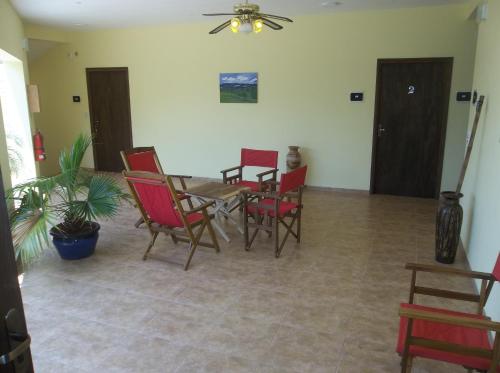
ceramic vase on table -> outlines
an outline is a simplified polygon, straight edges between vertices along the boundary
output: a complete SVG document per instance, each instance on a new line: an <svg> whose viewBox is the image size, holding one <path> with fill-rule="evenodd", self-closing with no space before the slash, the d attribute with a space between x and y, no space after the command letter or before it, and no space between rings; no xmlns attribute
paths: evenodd
<svg viewBox="0 0 500 373"><path fill-rule="evenodd" d="M301 155L299 151L300 146L289 146L289 151L286 157L287 172L289 172L299 167L300 167L302 159Z"/></svg>
<svg viewBox="0 0 500 373"><path fill-rule="evenodd" d="M453 192L443 192L442 191L437 214L436 229L436 248L435 257L438 262L449 264L454 262L460 240L460 234L463 217L463 210L459 202L460 198L462 198L464 194Z"/></svg>

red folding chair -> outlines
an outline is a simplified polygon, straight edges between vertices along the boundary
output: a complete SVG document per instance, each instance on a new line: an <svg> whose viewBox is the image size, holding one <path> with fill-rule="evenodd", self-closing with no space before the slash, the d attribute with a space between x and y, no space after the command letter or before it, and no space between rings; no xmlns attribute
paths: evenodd
<svg viewBox="0 0 500 373"><path fill-rule="evenodd" d="M150 232L152 237L142 260L147 260L148 255L154 244L159 233L163 232L171 236L174 243L180 241L189 243L189 250L184 269L187 270L197 247L202 246L213 248L219 253L219 246L210 221L214 217L209 215L207 210L214 202L209 201L189 211L184 211L182 204L177 195L170 176L147 172L132 172L122 171L133 197ZM211 238L211 243L204 242L200 239L206 227Z"/></svg>
<svg viewBox="0 0 500 373"><path fill-rule="evenodd" d="M307 170L307 166L303 166L281 176L278 191L263 192L247 191L243 192L245 249L249 250L259 230L263 230L274 236L275 252L275 256L279 257L287 238L291 233L295 238L300 244L301 234L302 195ZM279 228L280 224L286 228L286 232L281 243L279 241ZM249 228L255 228L251 238L249 235ZM294 223L298 223L295 233L293 230ZM248 219L252 217L253 223ZM289 223L284 219L290 219Z"/></svg>
<svg viewBox="0 0 500 373"><path fill-rule="evenodd" d="M120 152L126 171L144 171L153 173L164 174L156 152L154 147L137 147L128 150L124 150ZM179 180L182 190L177 190L177 197L181 200L186 200L190 208L194 208L189 195L188 197L184 192L187 188L185 180L192 178L191 176L181 175L170 175L171 177ZM143 223L143 219L141 218L134 224L137 228Z"/></svg>
<svg viewBox="0 0 500 373"><path fill-rule="evenodd" d="M406 269L412 270L412 277L409 303L400 305L400 324L397 351L402 357L402 373L411 373L412 362L415 357L426 358L464 366L470 373L474 370L491 373L500 372L500 323L492 321L483 315L484 307L495 283L500 280L500 256L499 254L492 274L438 266L408 263ZM425 272L451 276L459 276L479 280L481 284L480 294L472 294L420 286L416 285L416 280L418 272ZM459 312L414 304L414 294L419 294L478 303L477 314ZM490 345L489 333L495 333L494 344Z"/></svg>
<svg viewBox="0 0 500 373"><path fill-rule="evenodd" d="M250 187L252 191L259 192L264 191L270 184L273 189L276 182L277 176L278 151L260 150L241 148L241 156L240 165L220 171L223 175L223 182L226 184L235 184ZM268 168L271 168L256 175L258 180L256 181L247 180L243 179L243 170L245 166L252 166ZM238 171L236 174L229 176L229 173L234 171ZM264 179L267 176L271 177Z"/></svg>

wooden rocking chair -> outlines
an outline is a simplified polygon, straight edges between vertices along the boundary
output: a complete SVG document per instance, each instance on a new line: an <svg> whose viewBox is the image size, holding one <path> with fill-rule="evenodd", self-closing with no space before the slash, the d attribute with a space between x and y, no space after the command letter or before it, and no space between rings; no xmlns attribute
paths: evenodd
<svg viewBox="0 0 500 373"><path fill-rule="evenodd" d="M145 172L130 172L124 171L123 174L128 184L131 193L151 234L151 239L142 260L147 260L148 255L156 240L159 233L163 232L170 236L175 244L179 241L189 243L189 250L184 269L187 270L197 247L202 246L215 248L216 252L220 251L219 246L210 221L213 216L208 215L208 208L213 205L213 201L209 201L189 211L184 211L182 204L174 188L171 176ZM202 242L201 238L206 227L211 238L212 243Z"/></svg>

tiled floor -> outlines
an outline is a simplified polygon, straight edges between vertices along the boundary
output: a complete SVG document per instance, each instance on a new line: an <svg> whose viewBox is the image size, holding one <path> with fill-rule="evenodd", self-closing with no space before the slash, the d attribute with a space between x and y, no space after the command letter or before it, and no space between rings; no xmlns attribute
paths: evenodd
<svg viewBox="0 0 500 373"><path fill-rule="evenodd" d="M61 261L55 254L47 255L25 275L22 290L29 328L33 338L32 351L37 372L349 372L398 372L400 359L394 351L398 326L398 304L407 298L410 275L404 268L405 261L433 262L435 201L338 192L324 192L308 190L305 195L302 245L289 239L280 259L274 259L271 242L264 233L259 236L252 251L244 252L242 238L232 226L226 226L232 237L230 245L221 239L220 255L209 249L199 249L188 272L184 272L182 266L155 259L140 260L150 235L145 228L135 229L133 224L139 216L132 206L124 206L117 218L103 223L97 253L88 259L74 262ZM185 251L182 245L175 247L170 239L161 236L154 247L156 258L183 262ZM416 359L413 372L464 372L463 368ZM449 279L425 275L425 283L472 291L472 284L465 279ZM448 305L435 300L419 298L422 303ZM454 304L456 309L469 310L467 304ZM456 266L464 266L464 256L460 254Z"/></svg>

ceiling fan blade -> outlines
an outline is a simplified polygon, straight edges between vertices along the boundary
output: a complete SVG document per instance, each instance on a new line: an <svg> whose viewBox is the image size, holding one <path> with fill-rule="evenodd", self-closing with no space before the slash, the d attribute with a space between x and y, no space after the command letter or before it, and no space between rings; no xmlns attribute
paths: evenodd
<svg viewBox="0 0 500 373"><path fill-rule="evenodd" d="M214 29L209 32L209 34L215 34L227 27L231 24L231 20L229 20L224 23L220 25Z"/></svg>
<svg viewBox="0 0 500 373"><path fill-rule="evenodd" d="M265 17L273 19L275 19L288 22L292 22L294 21L289 18L284 17L275 15L265 14L259 13L259 16Z"/></svg>
<svg viewBox="0 0 500 373"><path fill-rule="evenodd" d="M214 13L212 14L201 14L204 16L221 16L236 15L240 15L236 13Z"/></svg>
<svg viewBox="0 0 500 373"><path fill-rule="evenodd" d="M264 18L262 18L263 24L269 27L274 30L280 30L284 28L280 25L268 19Z"/></svg>

